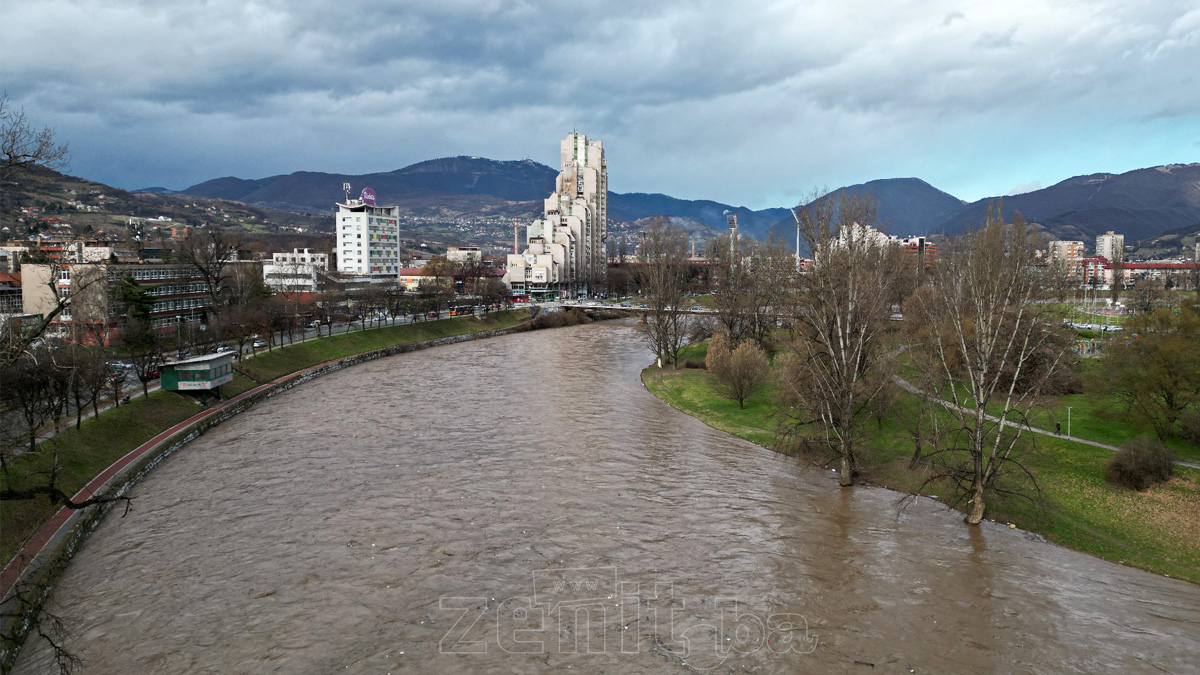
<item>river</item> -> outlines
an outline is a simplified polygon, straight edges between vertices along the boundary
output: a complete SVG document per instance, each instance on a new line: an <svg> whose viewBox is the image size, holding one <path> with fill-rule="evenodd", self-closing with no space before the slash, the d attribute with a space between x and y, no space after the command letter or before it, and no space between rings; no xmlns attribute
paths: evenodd
<svg viewBox="0 0 1200 675"><path fill-rule="evenodd" d="M1186 673L1200 664L1200 587L1121 566L1042 542L998 524L967 528L958 515L925 498L901 511L895 492L874 488L839 489L830 476L718 431L659 402L641 386L638 372L651 358L628 325L598 324L509 336L402 355L341 371L274 398L214 430L167 461L136 488L133 511L122 519L117 511L98 528L66 572L51 601L68 622L70 648L84 659L83 673L448 673L513 672ZM31 637L16 672L53 673L45 646Z"/></svg>

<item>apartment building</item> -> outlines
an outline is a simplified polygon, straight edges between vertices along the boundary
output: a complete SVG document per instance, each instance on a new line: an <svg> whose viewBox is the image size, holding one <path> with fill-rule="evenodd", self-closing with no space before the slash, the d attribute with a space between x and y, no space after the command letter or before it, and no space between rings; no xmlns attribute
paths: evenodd
<svg viewBox="0 0 1200 675"><path fill-rule="evenodd" d="M1101 256L1110 261L1124 260L1124 235L1110 231L1096 237L1096 255Z"/></svg>
<svg viewBox="0 0 1200 675"><path fill-rule="evenodd" d="M503 281L516 293L524 293L539 297L551 297L569 290L586 291L589 284L602 282L607 272L605 244L607 237L607 171L602 141L588 139L585 135L572 132L560 144L561 169L556 181L556 190L544 202L543 217L527 226L525 251L508 255Z"/></svg>
<svg viewBox="0 0 1200 675"><path fill-rule="evenodd" d="M1051 265L1057 265L1064 269L1068 277L1074 279L1081 279L1083 274L1084 245L1082 241L1060 241L1051 241L1049 248L1049 254L1048 258Z"/></svg>

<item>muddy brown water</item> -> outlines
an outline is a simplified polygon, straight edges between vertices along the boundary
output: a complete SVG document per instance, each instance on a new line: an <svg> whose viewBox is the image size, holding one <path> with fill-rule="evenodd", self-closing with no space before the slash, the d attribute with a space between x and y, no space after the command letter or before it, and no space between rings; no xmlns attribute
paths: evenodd
<svg viewBox="0 0 1200 675"><path fill-rule="evenodd" d="M503 672L1195 673L1200 669L1200 588L1032 540L1001 525L966 528L959 516L926 499L899 513L896 493L872 487L841 491L829 476L712 429L646 393L637 376L650 357L627 325L595 325L518 335L404 355L345 370L279 396L215 430L165 463L137 488L133 513L107 519L68 569L52 601L69 622L71 648L85 660L84 673L452 673ZM52 672L44 646L33 640L20 656L19 673Z"/></svg>

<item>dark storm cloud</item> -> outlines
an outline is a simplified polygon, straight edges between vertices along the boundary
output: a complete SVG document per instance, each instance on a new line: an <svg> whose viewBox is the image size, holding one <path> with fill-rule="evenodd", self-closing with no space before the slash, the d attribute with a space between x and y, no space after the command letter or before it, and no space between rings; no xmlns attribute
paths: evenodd
<svg viewBox="0 0 1200 675"><path fill-rule="evenodd" d="M130 188L153 183L179 187L218 175L258 176L302 169L350 171L387 170L434 156L469 154L556 162L557 139L573 127L607 142L614 189L662 192L761 205L791 201L809 188L895 175L919 175L967 199L1078 173L1188 160L1177 152L1190 146L1200 102L1193 71L1200 58L1200 8L1195 1L1128 4L1113 0L1053 3L930 0L922 3L819 2L613 1L428 0L323 2L286 0L124 0L11 2L5 2L6 42L0 82L18 104L60 129L75 149L76 171ZM1114 166L1107 158L1119 155L1128 166Z"/></svg>

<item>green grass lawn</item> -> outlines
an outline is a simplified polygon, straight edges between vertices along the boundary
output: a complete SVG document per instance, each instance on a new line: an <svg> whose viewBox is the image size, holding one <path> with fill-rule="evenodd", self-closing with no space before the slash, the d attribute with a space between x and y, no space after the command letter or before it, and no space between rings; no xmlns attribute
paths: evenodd
<svg viewBox="0 0 1200 675"><path fill-rule="evenodd" d="M992 498L987 517L1042 534L1050 541L1111 560L1200 583L1200 472L1177 468L1177 476L1168 483L1139 493L1108 485L1104 473L1110 451L1064 440L1039 437L1019 457L1036 478L1043 495L1037 506L1018 498ZM777 433L781 419L767 390L748 400L744 411L733 401L720 396L713 388L707 371L647 368L642 377L648 389L668 403L718 428L769 448L786 450ZM869 420L859 455L864 478L872 483L907 492L917 491L928 475L922 467L912 470L907 467L914 447L911 428L919 402L918 397L897 390L895 405L881 423ZM949 485L935 481L924 488L924 494L947 496Z"/></svg>
<svg viewBox="0 0 1200 675"><path fill-rule="evenodd" d="M1069 429L1072 437L1118 446L1142 435L1155 436L1152 426L1134 421L1127 415L1123 404L1117 397L1100 389L1100 385L1091 381L1090 375L1103 366L1101 361L1094 359L1082 359L1081 372L1085 377L1085 393L1059 396L1044 402L1030 414L1030 426L1053 432L1059 423L1062 433L1066 434L1068 430L1068 406L1071 410ZM1177 438L1170 438L1165 442L1175 453L1178 458L1191 461L1200 461L1200 445ZM998 414L1002 409L1002 404L994 404L987 409L990 414Z"/></svg>
<svg viewBox="0 0 1200 675"><path fill-rule="evenodd" d="M199 412L201 408L189 399L172 392L155 391L148 398L138 397L123 405L103 411L98 417L84 420L79 431L72 426L60 434L57 440L61 462L59 483L65 493L73 494L106 467L163 430ZM43 497L31 500L0 501L0 559L7 561L33 533L60 508ZM42 443L38 452L20 455L13 462L14 487L18 489L35 481L45 483L48 470L52 465L53 439Z"/></svg>
<svg viewBox="0 0 1200 675"><path fill-rule="evenodd" d="M265 383L291 373L335 359L392 346L488 330L511 327L529 315L523 310L511 310L502 312L494 312L482 319L463 317L367 329L275 348L269 352L261 352L253 358L236 363L234 368L255 380Z"/></svg>

